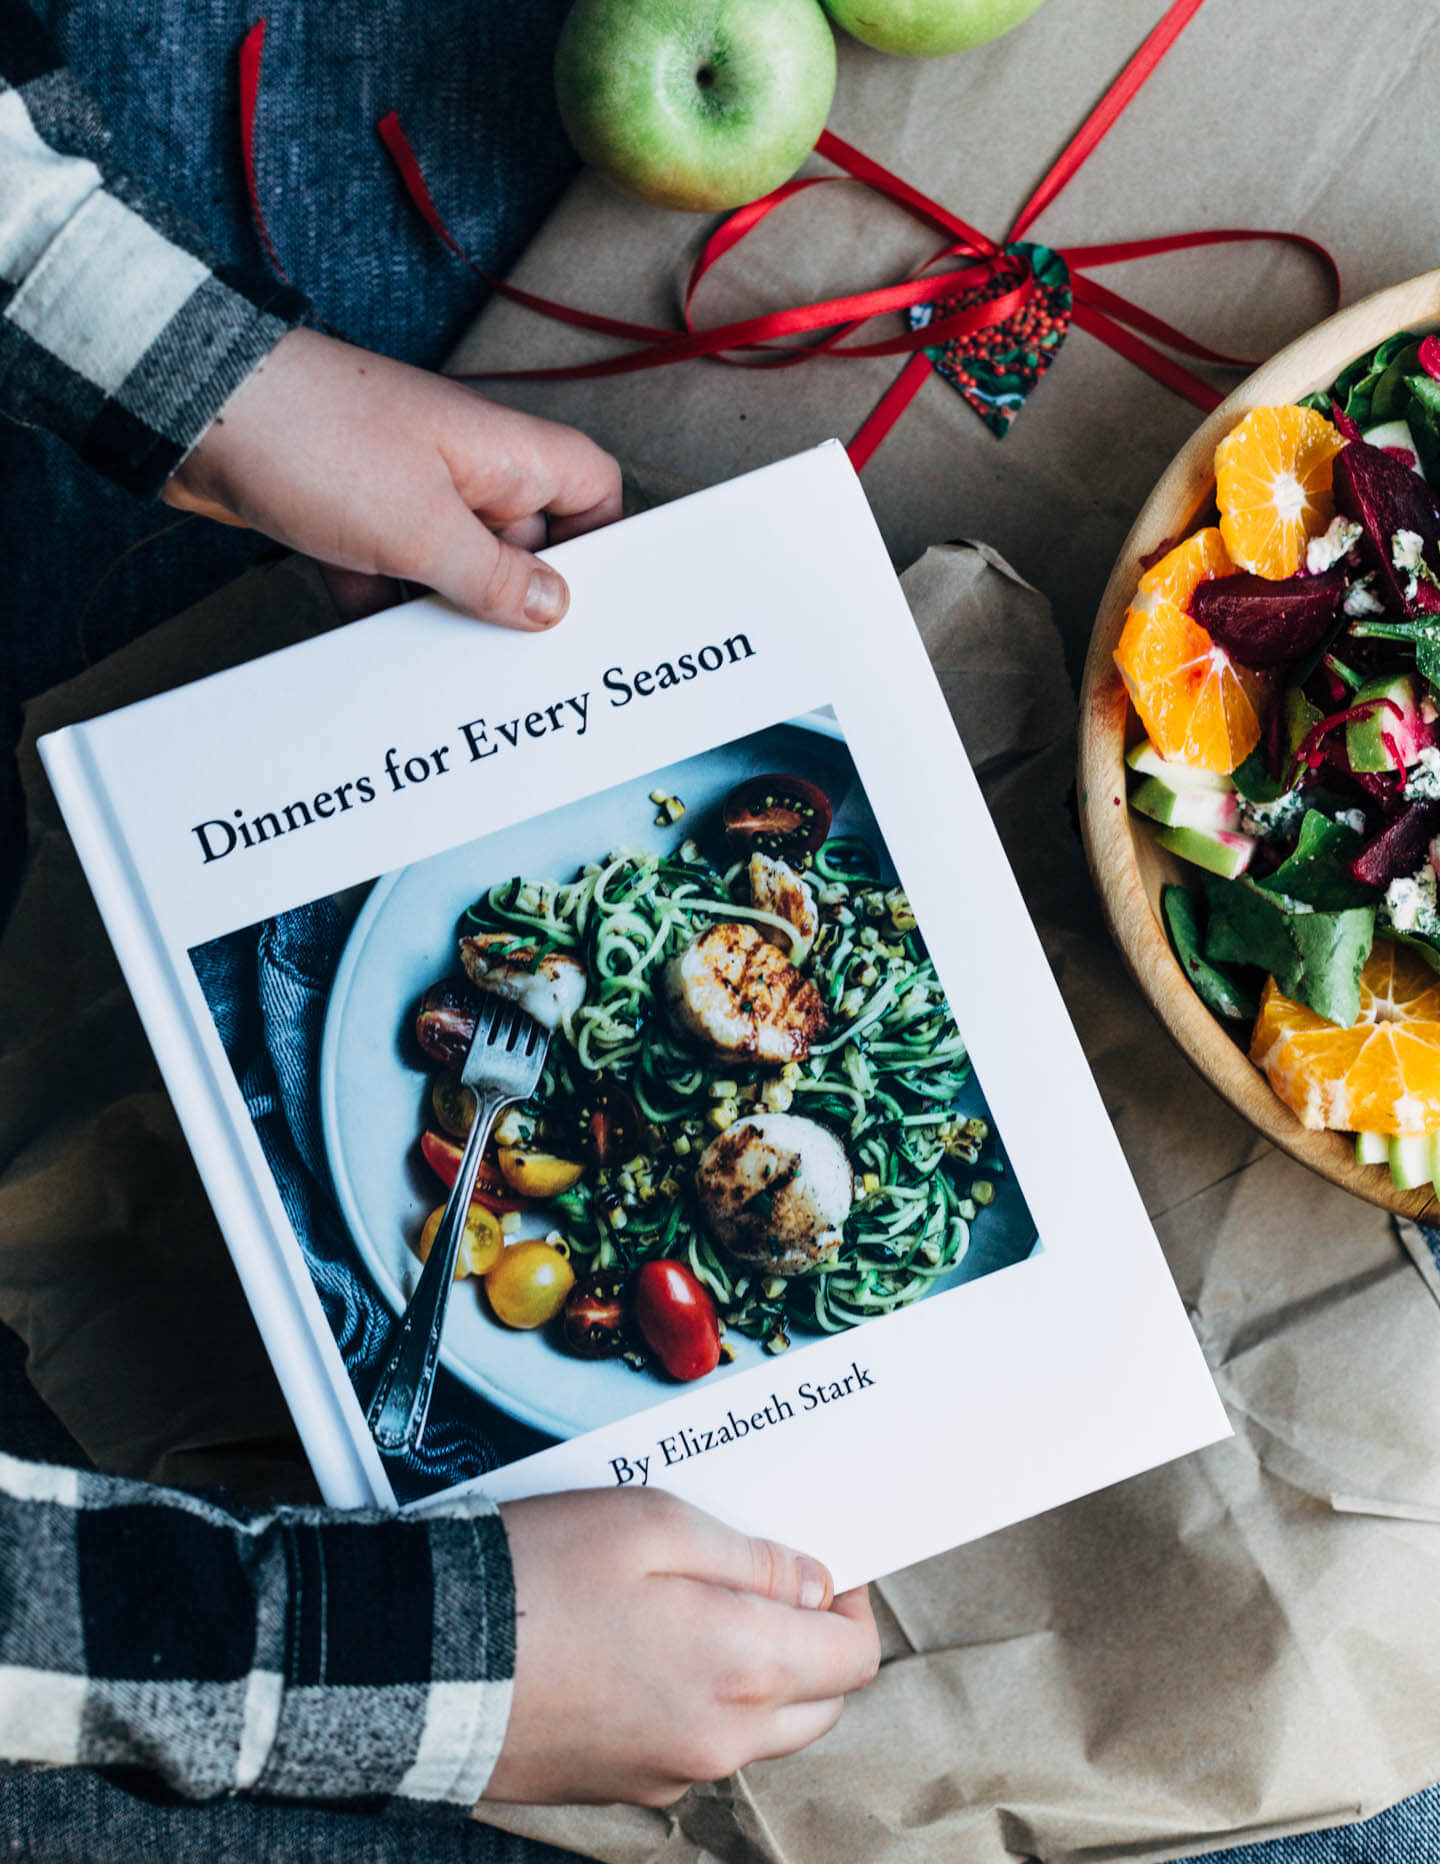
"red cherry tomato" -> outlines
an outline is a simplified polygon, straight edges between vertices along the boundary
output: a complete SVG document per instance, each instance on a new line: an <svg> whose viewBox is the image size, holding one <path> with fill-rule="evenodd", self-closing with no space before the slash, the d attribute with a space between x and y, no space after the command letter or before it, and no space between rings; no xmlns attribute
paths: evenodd
<svg viewBox="0 0 1440 1864"><path fill-rule="evenodd" d="M495 1155L496 1148L493 1139L482 1157L471 1201L491 1210L503 1213L523 1210L529 1207L529 1200L513 1191L501 1171ZM428 1128L421 1137L421 1151L426 1161L447 1188L453 1185L458 1172L463 1149L460 1144Z"/></svg>
<svg viewBox="0 0 1440 1864"><path fill-rule="evenodd" d="M827 797L818 787L794 775L776 774L750 778L730 793L724 804L723 817L728 839L741 850L761 852L773 857L791 858L812 853L824 842L830 830L832 811Z"/></svg>
<svg viewBox="0 0 1440 1864"><path fill-rule="evenodd" d="M627 1089L617 1081L602 1077L584 1088L574 1110L574 1128L579 1147L590 1161L601 1166L617 1165L634 1156L641 1149L642 1121L637 1105Z"/></svg>
<svg viewBox="0 0 1440 1864"><path fill-rule="evenodd" d="M652 1260L642 1265L635 1275L632 1297L634 1318L641 1335L671 1377L689 1382L707 1375L717 1367L720 1357L720 1337L717 1314L712 1296L685 1265L671 1260Z"/></svg>
<svg viewBox="0 0 1440 1864"><path fill-rule="evenodd" d="M563 1336L566 1347L578 1357L589 1359L612 1357L624 1351L627 1345L626 1278L623 1273L608 1270L594 1273L578 1283L568 1297L563 1313Z"/></svg>

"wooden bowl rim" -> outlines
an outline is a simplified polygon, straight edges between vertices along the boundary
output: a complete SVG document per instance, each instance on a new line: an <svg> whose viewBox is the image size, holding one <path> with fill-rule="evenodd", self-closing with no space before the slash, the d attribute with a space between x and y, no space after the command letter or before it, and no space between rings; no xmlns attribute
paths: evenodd
<svg viewBox="0 0 1440 1864"><path fill-rule="evenodd" d="M1136 853L1134 820L1126 802L1125 729L1128 700L1113 660L1126 609L1141 572L1140 559L1170 537L1184 535L1213 495L1213 456L1216 445L1244 413L1257 406L1288 402L1327 386L1344 367L1395 331L1440 327L1440 268L1372 294L1307 331L1251 374L1206 418L1159 479L1130 530L1106 585L1087 654L1081 687L1077 761L1079 810L1086 854L1110 931L1147 1002L1197 1071L1267 1138L1311 1170L1371 1203L1412 1219L1433 1214L1438 1203L1432 1187L1401 1192L1382 1167L1357 1164L1352 1141L1338 1133L1305 1129L1196 994L1176 959L1146 892Z"/></svg>

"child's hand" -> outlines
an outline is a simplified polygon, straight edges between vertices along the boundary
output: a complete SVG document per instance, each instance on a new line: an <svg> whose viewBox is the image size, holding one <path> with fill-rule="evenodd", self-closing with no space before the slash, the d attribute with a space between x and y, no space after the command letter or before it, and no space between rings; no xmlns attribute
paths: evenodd
<svg viewBox="0 0 1440 1864"><path fill-rule="evenodd" d="M620 516L620 476L616 461L578 431L489 403L459 384L303 329L289 333L235 393L165 489L167 503L227 523L254 528L325 563L369 576L407 579L437 590L480 619L522 629L547 627L560 619L569 601L563 578L529 552ZM351 612L367 606L351 586Z"/></svg>
<svg viewBox="0 0 1440 1864"><path fill-rule="evenodd" d="M693 1781L720 1779L750 1761L788 1754L816 1740L839 1720L845 1694L872 1681L880 1662L878 1638L865 1589L834 1599L829 1574L817 1563L767 1541L753 1540L663 1492L600 1490L537 1498L502 1505L517 1585L517 1650L513 1705L504 1745L485 1798L530 1803L672 1803Z"/></svg>

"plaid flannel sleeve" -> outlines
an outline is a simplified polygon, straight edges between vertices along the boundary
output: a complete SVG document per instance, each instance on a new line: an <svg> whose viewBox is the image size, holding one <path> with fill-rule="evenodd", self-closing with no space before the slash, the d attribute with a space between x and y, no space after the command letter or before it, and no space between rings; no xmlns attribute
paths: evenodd
<svg viewBox="0 0 1440 1864"><path fill-rule="evenodd" d="M228 398L307 307L300 293L216 259L166 205L116 168L108 131L25 0L0 0L0 413L59 435L91 466L143 497L157 494Z"/></svg>
<svg viewBox="0 0 1440 1864"><path fill-rule="evenodd" d="M504 1527L492 1504L468 1499L420 1519L297 1508L243 1519L196 1495L0 1456L0 1757L16 1761L143 1768L188 1797L243 1791L317 1799L388 1798L470 1808L486 1786L509 1715L514 1645L513 1586Z"/></svg>

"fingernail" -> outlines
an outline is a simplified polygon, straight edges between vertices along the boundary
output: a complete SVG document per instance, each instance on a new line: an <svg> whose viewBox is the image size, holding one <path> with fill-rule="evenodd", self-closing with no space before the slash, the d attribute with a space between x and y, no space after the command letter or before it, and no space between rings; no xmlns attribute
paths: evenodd
<svg viewBox="0 0 1440 1864"><path fill-rule="evenodd" d="M552 625L562 617L568 605L568 589L562 577L547 566L539 565L531 575L525 603L525 614L528 619L540 625Z"/></svg>
<svg viewBox="0 0 1440 1864"><path fill-rule="evenodd" d="M813 1609L820 1607L828 1590L828 1575L825 1569L812 1560L802 1558L799 1563L800 1584L799 1603L802 1608Z"/></svg>

